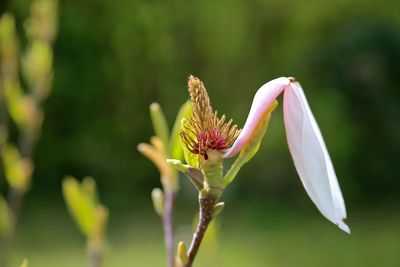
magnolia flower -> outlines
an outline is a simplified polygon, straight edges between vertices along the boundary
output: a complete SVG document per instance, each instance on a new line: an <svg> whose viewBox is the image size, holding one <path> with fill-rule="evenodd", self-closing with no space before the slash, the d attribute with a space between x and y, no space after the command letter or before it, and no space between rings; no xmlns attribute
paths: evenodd
<svg viewBox="0 0 400 267"><path fill-rule="evenodd" d="M330 157L319 128L308 104L301 86L294 78L281 77L264 84L257 92L254 98L247 120L240 134L230 148L222 155L226 158L234 156L239 153L244 146L250 141L253 133L269 108L280 94L284 91L283 107L287 141L294 164L306 191L311 199L323 215L345 232L350 233L349 227L345 224L346 212L344 201Z"/></svg>

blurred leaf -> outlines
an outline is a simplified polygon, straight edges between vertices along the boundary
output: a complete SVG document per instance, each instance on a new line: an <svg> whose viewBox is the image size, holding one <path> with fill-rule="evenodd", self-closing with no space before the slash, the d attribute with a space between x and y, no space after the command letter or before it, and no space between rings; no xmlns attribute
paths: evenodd
<svg viewBox="0 0 400 267"><path fill-rule="evenodd" d="M109 215L109 212L107 208L99 204L96 208L95 221L95 225L93 233L90 237L88 241L88 246L89 250L94 251L101 251L104 241L107 224Z"/></svg>
<svg viewBox="0 0 400 267"><path fill-rule="evenodd" d="M154 163L154 164L158 169L160 173L161 177L162 176L170 177L171 175L172 170L166 161L166 156L164 152L164 149L161 149L160 145L163 145L162 144L161 140L157 137L152 137L151 140L152 145L144 143L140 143L137 148L140 153L141 153Z"/></svg>
<svg viewBox="0 0 400 267"><path fill-rule="evenodd" d="M46 42L38 40L34 40L27 50L23 58L23 74L31 89L34 90L34 94L42 99L47 96L49 92L52 75L53 53L49 44Z"/></svg>
<svg viewBox="0 0 400 267"><path fill-rule="evenodd" d="M95 179L94 181L93 177L85 177L82 181L81 185L82 189L91 199L94 203L97 203L98 201L97 191L96 186Z"/></svg>
<svg viewBox="0 0 400 267"><path fill-rule="evenodd" d="M24 94L22 89L18 81L11 81L4 84L5 95L7 102L7 107L11 117L15 122L20 129L29 130L34 130L38 128L41 124L43 119L43 115L40 109L37 105L32 97Z"/></svg>
<svg viewBox="0 0 400 267"><path fill-rule="evenodd" d="M167 146L169 142L169 128L166 119L162 110L159 104L157 103L152 103L150 106L150 112L151 118L153 125L153 127L157 137L159 137L162 142L164 147L168 147Z"/></svg>
<svg viewBox="0 0 400 267"><path fill-rule="evenodd" d="M185 144L182 139L180 139L181 145L181 149L182 147L184 157L187 164L195 168L198 168L199 164L199 161L198 156L199 155L191 153ZM181 121L181 130L188 127L191 127L188 120L184 118ZM193 135L190 136L194 139L196 139L197 138ZM188 132L189 134L189 131L185 131Z"/></svg>
<svg viewBox="0 0 400 267"><path fill-rule="evenodd" d="M13 225L11 212L6 201L2 195L0 195L0 236L6 236L13 231Z"/></svg>
<svg viewBox="0 0 400 267"><path fill-rule="evenodd" d="M169 145L169 154L172 159L175 159L182 160L183 156L183 152L180 139L181 120L184 118L189 119L192 113L192 106L190 101L186 101L180 108L175 121L171 134Z"/></svg>
<svg viewBox="0 0 400 267"><path fill-rule="evenodd" d="M30 39L38 39L50 43L54 40L57 30L57 16L58 0L37 0L32 2L31 9L31 16L27 20L25 24L25 28L27 35Z"/></svg>
<svg viewBox="0 0 400 267"><path fill-rule="evenodd" d="M23 262L20 267L28 267L28 260L26 259L24 259Z"/></svg>
<svg viewBox="0 0 400 267"><path fill-rule="evenodd" d="M27 159L22 159L20 154L18 150L14 145L8 143L3 146L2 152L3 164L6 178L11 187L23 192L27 189L30 183L32 174L33 168L31 161Z"/></svg>
<svg viewBox="0 0 400 267"><path fill-rule="evenodd" d="M86 237L92 236L95 231L96 215L96 205L91 194L84 190L81 185L76 179L71 176L67 176L63 182L63 193L65 201L70 212L72 216L82 232Z"/></svg>
<svg viewBox="0 0 400 267"><path fill-rule="evenodd" d="M0 19L0 53L1 63L3 70L7 75L12 73L13 76L16 71L18 64L18 45L19 47L16 31L15 25L15 21L13 16L9 14L4 14Z"/></svg>

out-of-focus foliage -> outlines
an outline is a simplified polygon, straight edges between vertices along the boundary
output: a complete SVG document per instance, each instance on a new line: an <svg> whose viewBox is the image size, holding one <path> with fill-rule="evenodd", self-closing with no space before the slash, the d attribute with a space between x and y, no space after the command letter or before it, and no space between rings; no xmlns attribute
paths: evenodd
<svg viewBox="0 0 400 267"><path fill-rule="evenodd" d="M6 200L0 194L0 236L7 236L12 230L13 232L13 225L11 213L8 207Z"/></svg>
<svg viewBox="0 0 400 267"><path fill-rule="evenodd" d="M17 148L11 143L7 143L2 147L1 156L3 161L3 165L5 173L5 176L10 186L15 189L21 192L25 192L29 186L31 181L32 171L33 170L32 163L29 159L23 159L20 154Z"/></svg>
<svg viewBox="0 0 400 267"><path fill-rule="evenodd" d="M1 168L0 176L5 176L9 186L5 192L8 200L3 199L1 194L1 223L2 233L0 244L2 252L0 256L0 265L5 266L13 254L14 242L18 220L24 196L31 183L34 168L33 159L34 147L39 136L43 119L41 103L47 96L50 90L52 82L53 53L52 47L56 30L57 10L57 0L36 0L32 2L29 16L23 16L29 18L24 22L25 30L25 35L21 34L19 26L24 24L20 21L16 20L14 15L0 13L0 132ZM23 55L19 52L21 39L24 49ZM26 261L23 265L27 265Z"/></svg>
<svg viewBox="0 0 400 267"><path fill-rule="evenodd" d="M169 147L169 153L171 158L174 159L182 159L183 157L183 152L181 144L180 132L181 128L181 120L184 118L188 118L191 116L192 112L192 106L190 101L188 101L184 104L183 104L178 113L174 124L172 129L170 142Z"/></svg>
<svg viewBox="0 0 400 267"><path fill-rule="evenodd" d="M106 208L98 202L96 187L94 180L90 176L83 179L82 184L72 177L69 176L64 179L63 186L63 194L68 208L73 218L76 222L83 234L89 239L99 239L103 240L104 232L107 224L108 216L108 212Z"/></svg>
<svg viewBox="0 0 400 267"><path fill-rule="evenodd" d="M162 105L168 124L172 125L179 104L187 99L186 82L188 74L195 74L205 82L213 105L219 112L235 119L239 126L243 125L256 89L265 82L279 76L294 76L301 82L327 143L344 194L350 206L357 203L399 201L399 182L397 169L400 147L400 124L395 123L400 115L400 97L398 87L400 48L400 31L399 2L394 0L379 2L371 0L305 1L274 0L232 1L99 1L60 1L60 25L54 54L54 91L45 106L46 116L39 149L35 155L36 163L37 193L31 197L42 197L44 191L49 198L55 199L58 192L53 191L61 182L53 177L61 177L67 172L78 176L93 175L98 178L100 187L107 188L106 196L124 204L133 195L147 199L148 194L159 182L153 178L158 175L149 162L135 150L136 144L147 139L154 133L147 113L149 104L156 101ZM297 178L286 144L281 116L277 115L272 117L267 135L253 161L244 167L230 190L230 196L256 200L277 198L288 203L308 203ZM29 0L9 0L4 6L16 13L17 23L28 13Z"/></svg>
<svg viewBox="0 0 400 267"><path fill-rule="evenodd" d="M164 114L159 104L154 102L150 106L150 115L155 134L156 135L150 138L150 144L142 143L138 144L138 151L151 160L158 170L160 174L162 186L165 191L173 192L177 192L179 188L179 182L176 170L165 161L173 155L178 156L179 160L182 156L182 148L180 142L180 129L178 126L182 120L192 112L192 108L189 102L185 102L179 109L171 134ZM160 210L156 208L158 204L154 202L155 198L153 196L153 201L157 212Z"/></svg>
<svg viewBox="0 0 400 267"><path fill-rule="evenodd" d="M26 259L24 259L23 262L20 267L28 267L28 260Z"/></svg>

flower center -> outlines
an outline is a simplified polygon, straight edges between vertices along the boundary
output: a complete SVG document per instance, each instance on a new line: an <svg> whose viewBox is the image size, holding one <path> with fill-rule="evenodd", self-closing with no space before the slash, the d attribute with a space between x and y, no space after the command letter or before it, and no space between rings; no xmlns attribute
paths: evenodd
<svg viewBox="0 0 400 267"><path fill-rule="evenodd" d="M182 139L188 150L195 154L203 155L207 161L208 157L207 151L212 150L216 150L222 152L231 147L241 131L235 125L231 127L233 121L232 119L225 123L226 118L225 114L219 119L217 112L212 110L208 94L202 82L197 78L193 76L190 76L188 82L188 89L190 94L193 107L193 113L188 123L180 133Z"/></svg>

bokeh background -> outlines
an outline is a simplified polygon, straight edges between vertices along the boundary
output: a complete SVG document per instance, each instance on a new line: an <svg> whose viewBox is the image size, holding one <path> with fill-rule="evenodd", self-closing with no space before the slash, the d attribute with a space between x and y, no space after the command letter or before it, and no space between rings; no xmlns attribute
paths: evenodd
<svg viewBox="0 0 400 267"><path fill-rule="evenodd" d="M30 260L30 266L86 266L85 243L65 208L61 192L61 180L68 173L76 177L93 176L97 181L102 201L111 210L105 266L165 266L161 225L153 210L150 195L152 188L160 186L158 172L150 162L137 152L137 143L148 141L153 132L148 112L148 105L155 101L161 104L171 125L180 106L187 98L186 81L189 74L194 74L204 81L215 109L233 118L238 125L243 125L255 92L263 83L279 76L294 76L301 82L327 143L347 203L348 222L354 232L347 236L322 217L306 195L294 169L285 140L281 108L274 113L267 135L257 156L245 166L224 196L227 208L218 219L218 234L209 251L201 250L197 266L317 267L322 266L400 266L400 86L400 2L387 0L290 1L266 0L177 1L70 0L59 2L59 31L55 45L54 84L51 94L44 104L45 116L41 137L34 151L35 169L32 187L25 200L14 255L15 265L25 256ZM194 215L197 211L196 192L183 176L177 207L177 237L188 242ZM1 0L0 13L7 11L15 14L21 33L23 20L28 16L30 0ZM0 183L2 193L8 190L3 178Z"/></svg>

